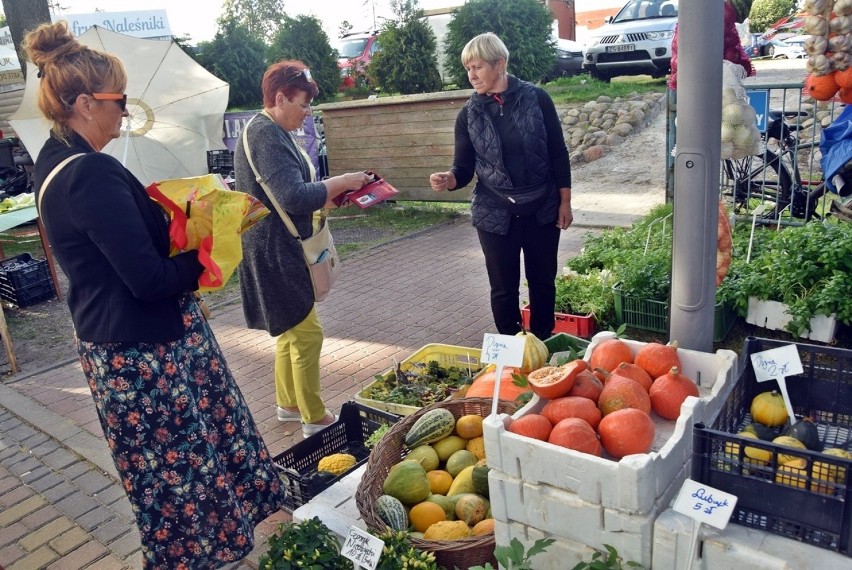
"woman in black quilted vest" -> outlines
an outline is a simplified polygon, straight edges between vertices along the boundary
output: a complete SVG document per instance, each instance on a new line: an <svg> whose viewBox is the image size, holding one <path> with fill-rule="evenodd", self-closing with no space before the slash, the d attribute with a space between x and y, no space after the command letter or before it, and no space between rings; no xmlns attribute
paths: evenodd
<svg viewBox="0 0 852 570"><path fill-rule="evenodd" d="M491 309L499 334L513 335L521 331L519 295L520 277L520 258L522 251L530 299L530 331L541 339L549 338L554 327L555 283L560 230L568 229L573 220L571 205L571 174L567 148L554 104L544 90L507 73L509 53L504 43L494 33L484 33L470 40L462 51L461 59L475 92L458 114L455 126L455 157L450 171L430 174L430 184L434 191L456 190L465 186L477 175L471 207L472 218L485 258L491 291Z"/></svg>

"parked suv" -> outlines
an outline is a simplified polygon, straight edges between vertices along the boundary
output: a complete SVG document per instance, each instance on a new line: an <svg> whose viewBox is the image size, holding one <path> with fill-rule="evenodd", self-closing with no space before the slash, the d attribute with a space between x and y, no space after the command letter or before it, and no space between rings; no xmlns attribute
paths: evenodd
<svg viewBox="0 0 852 570"><path fill-rule="evenodd" d="M343 90L355 87L357 75L363 74L374 53L380 49L376 33L356 33L344 36L339 39L337 44L338 58L338 66L340 70L342 81L340 89Z"/></svg>
<svg viewBox="0 0 852 570"><path fill-rule="evenodd" d="M662 77L669 73L671 61L671 46L677 19L677 0L630 0L614 17L601 27L591 31L587 45L584 66L592 76L603 81L609 81L613 76L649 74L654 77Z"/></svg>

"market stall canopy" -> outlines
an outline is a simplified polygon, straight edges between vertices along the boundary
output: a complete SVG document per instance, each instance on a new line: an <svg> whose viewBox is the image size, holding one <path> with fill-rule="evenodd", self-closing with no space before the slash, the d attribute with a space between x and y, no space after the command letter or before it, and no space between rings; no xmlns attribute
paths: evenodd
<svg viewBox="0 0 852 570"><path fill-rule="evenodd" d="M102 151L117 158L144 184L169 179L202 175L207 173L206 151L225 148L222 140L223 118L229 96L229 86L199 65L173 41L137 39L96 26L79 36L79 40L90 47L110 53L122 60L128 75L127 104L128 117L120 138L109 143ZM39 81L35 68L30 67L23 102L10 119L11 124L34 158L49 135L50 123L42 114L37 105Z"/></svg>

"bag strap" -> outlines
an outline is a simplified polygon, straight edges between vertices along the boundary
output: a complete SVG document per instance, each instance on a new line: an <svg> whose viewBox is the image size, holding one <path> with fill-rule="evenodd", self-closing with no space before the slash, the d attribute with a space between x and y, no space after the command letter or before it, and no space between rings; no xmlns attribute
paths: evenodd
<svg viewBox="0 0 852 570"><path fill-rule="evenodd" d="M242 141L244 150L249 164L255 176L257 182L262 188L287 227L289 231L300 243L302 239L288 214L280 205L274 196L271 190L261 176L258 171L253 161L247 139L247 131L249 126L257 116L256 114L246 125L243 129L242 134Z"/></svg>
<svg viewBox="0 0 852 570"><path fill-rule="evenodd" d="M39 194L37 202L37 211L41 217L42 206L41 208L43 197L50 183L59 172L68 164L77 158L82 156L86 153L77 153L66 158L54 167L54 168L48 175L43 182Z"/></svg>

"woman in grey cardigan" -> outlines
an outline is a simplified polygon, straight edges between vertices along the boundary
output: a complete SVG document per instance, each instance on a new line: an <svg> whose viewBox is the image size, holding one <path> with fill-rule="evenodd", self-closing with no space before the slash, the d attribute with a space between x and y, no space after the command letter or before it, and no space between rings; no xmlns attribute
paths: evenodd
<svg viewBox="0 0 852 570"><path fill-rule="evenodd" d="M275 381L278 420L284 422L301 420L305 438L337 420L334 414L327 411L320 394L320 356L323 340L323 331L317 314L312 284L300 244L288 230L258 182L241 144L237 144L234 159L236 187L255 196L267 206L272 213L242 236L243 260L239 268L242 302L248 327L266 330L276 338ZM333 207L332 199L349 190L357 190L369 181L365 172L349 173L319 181L312 163L290 132L298 129L311 114L311 101L319 92L309 70L302 62L290 60L273 64L266 70L262 83L264 109L245 126L248 148L258 173L292 220L303 240L314 233L314 221L324 207Z"/></svg>

